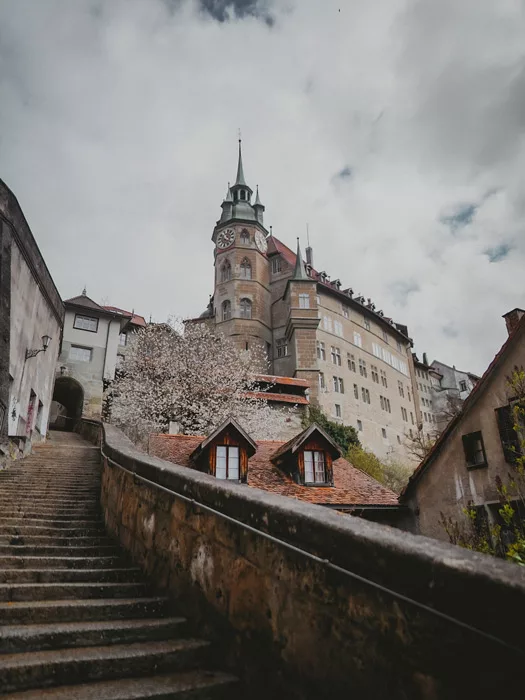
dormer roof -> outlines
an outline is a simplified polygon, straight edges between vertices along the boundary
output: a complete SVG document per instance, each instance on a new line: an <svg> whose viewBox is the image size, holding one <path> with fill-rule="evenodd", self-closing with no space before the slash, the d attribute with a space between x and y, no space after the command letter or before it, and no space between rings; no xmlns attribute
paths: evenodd
<svg viewBox="0 0 525 700"><path fill-rule="evenodd" d="M196 461L207 448L223 433L236 433L241 440L244 441L248 457L253 456L257 450L257 444L239 424L235 419L229 417L214 430L210 435L203 439L190 455L191 459Z"/></svg>
<svg viewBox="0 0 525 700"><path fill-rule="evenodd" d="M288 455L293 455L314 435L321 438L325 442L329 452L334 460L342 457L342 451L335 441L317 424L313 423L307 428L289 441L285 443L276 451L271 460L274 464L283 459Z"/></svg>

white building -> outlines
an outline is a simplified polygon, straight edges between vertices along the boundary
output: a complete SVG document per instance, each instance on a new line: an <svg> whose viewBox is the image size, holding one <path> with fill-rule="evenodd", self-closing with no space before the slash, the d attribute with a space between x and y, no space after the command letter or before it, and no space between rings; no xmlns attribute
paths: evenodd
<svg viewBox="0 0 525 700"><path fill-rule="evenodd" d="M7 444L11 445L11 454L28 452L33 442L45 439L53 390L55 366L59 351L64 315L63 303L16 198L6 185L0 180L0 442L5 453Z"/></svg>

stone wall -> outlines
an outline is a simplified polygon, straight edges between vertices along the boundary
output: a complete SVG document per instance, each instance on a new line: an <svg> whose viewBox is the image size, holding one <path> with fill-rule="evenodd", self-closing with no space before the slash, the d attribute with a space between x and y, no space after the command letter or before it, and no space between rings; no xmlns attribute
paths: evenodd
<svg viewBox="0 0 525 700"><path fill-rule="evenodd" d="M518 663L523 657L523 627L525 620L525 582L519 567L373 523L224 481L141 454L116 428L105 425L103 477L101 497L105 520L110 533L119 540L159 589L168 591L201 633L220 640L223 657L215 661L228 666L247 681L249 697L326 698L343 697L438 700L492 697L504 687L509 694L519 682ZM401 596L431 607L503 640L509 648L414 604ZM96 441L98 433L96 423L81 423L80 432ZM184 499L160 488L178 492Z"/></svg>

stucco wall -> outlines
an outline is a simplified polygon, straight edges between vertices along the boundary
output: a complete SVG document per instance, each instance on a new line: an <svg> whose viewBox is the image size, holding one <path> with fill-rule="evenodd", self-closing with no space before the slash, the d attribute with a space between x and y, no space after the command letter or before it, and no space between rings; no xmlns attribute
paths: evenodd
<svg viewBox="0 0 525 700"><path fill-rule="evenodd" d="M247 682L247 697L327 698L344 697L437 700L454 700L467 697L492 697L503 688L511 694L521 682L509 668L518 668L520 654L395 595L393 591L461 620L503 640L507 644L523 647L522 631L525 620L525 585L519 567L349 516L343 518L319 506L304 504L239 485L220 482L212 477L139 453L117 429L105 426L102 505L107 527L160 589L167 590L201 633L220 640L223 658L215 661L228 665ZM82 425L83 433L94 441L99 438L96 424ZM156 483L186 496L186 501L157 487ZM155 483L149 484L135 477L135 473Z"/></svg>
<svg viewBox="0 0 525 700"><path fill-rule="evenodd" d="M513 468L504 460L495 409L508 404L507 378L512 372L515 365L525 366L525 340L522 328L520 341L515 344L485 387L476 401L450 434L433 460L410 489L408 497L413 510L418 512L418 533L447 541L446 532L440 523L441 513L460 521L463 517L462 509L470 502L476 505L499 500L495 483L497 475L506 481ZM467 469L461 436L480 430L482 434L488 466L475 469Z"/></svg>

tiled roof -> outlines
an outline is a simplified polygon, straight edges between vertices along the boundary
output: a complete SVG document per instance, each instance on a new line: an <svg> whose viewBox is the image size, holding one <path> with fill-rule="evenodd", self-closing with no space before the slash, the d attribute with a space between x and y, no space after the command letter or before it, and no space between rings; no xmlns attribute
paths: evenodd
<svg viewBox="0 0 525 700"><path fill-rule="evenodd" d="M517 339L521 332L525 332L525 315L520 320L513 332L507 339L498 352L479 381L474 386L471 392L464 401L461 411L451 420L443 431L430 451L412 474L407 484L401 493L401 499L406 496L416 482L437 456L446 442L449 436L474 404L481 394L500 362Z"/></svg>
<svg viewBox="0 0 525 700"><path fill-rule="evenodd" d="M106 312L106 313L110 310L98 304L86 295L78 295L78 296L65 300L64 304L68 304L76 306L79 306L96 310L102 313Z"/></svg>
<svg viewBox="0 0 525 700"><path fill-rule="evenodd" d="M286 442L282 441L257 441L257 452L248 461L248 486L304 501L321 505L370 506L399 506L397 495L364 473L352 466L347 460L340 458L333 462L334 487L315 487L298 485L270 461L272 457ZM190 455L205 438L201 436L169 435L162 434L150 436L150 453L184 467L192 467Z"/></svg>
<svg viewBox="0 0 525 700"><path fill-rule="evenodd" d="M255 380L279 385L286 385L295 386L303 388L307 388L311 385L306 380L288 377L271 375L262 375L258 374L254 376Z"/></svg>
<svg viewBox="0 0 525 700"><path fill-rule="evenodd" d="M262 391L260 392L247 392L245 395L260 399L264 399L270 402L278 402L296 404L305 405L309 405L309 400L304 396L292 394L276 393Z"/></svg>
<svg viewBox="0 0 525 700"><path fill-rule="evenodd" d="M278 239L272 235L267 239L268 245L268 254L276 252L281 254L285 260L289 263L290 266L294 267L296 260L296 255L294 252Z"/></svg>
<svg viewBox="0 0 525 700"><path fill-rule="evenodd" d="M131 323L135 325L142 326L146 326L146 322L144 317L140 316L128 311L121 309L117 307L109 306L104 306L103 308L114 313L128 317Z"/></svg>

